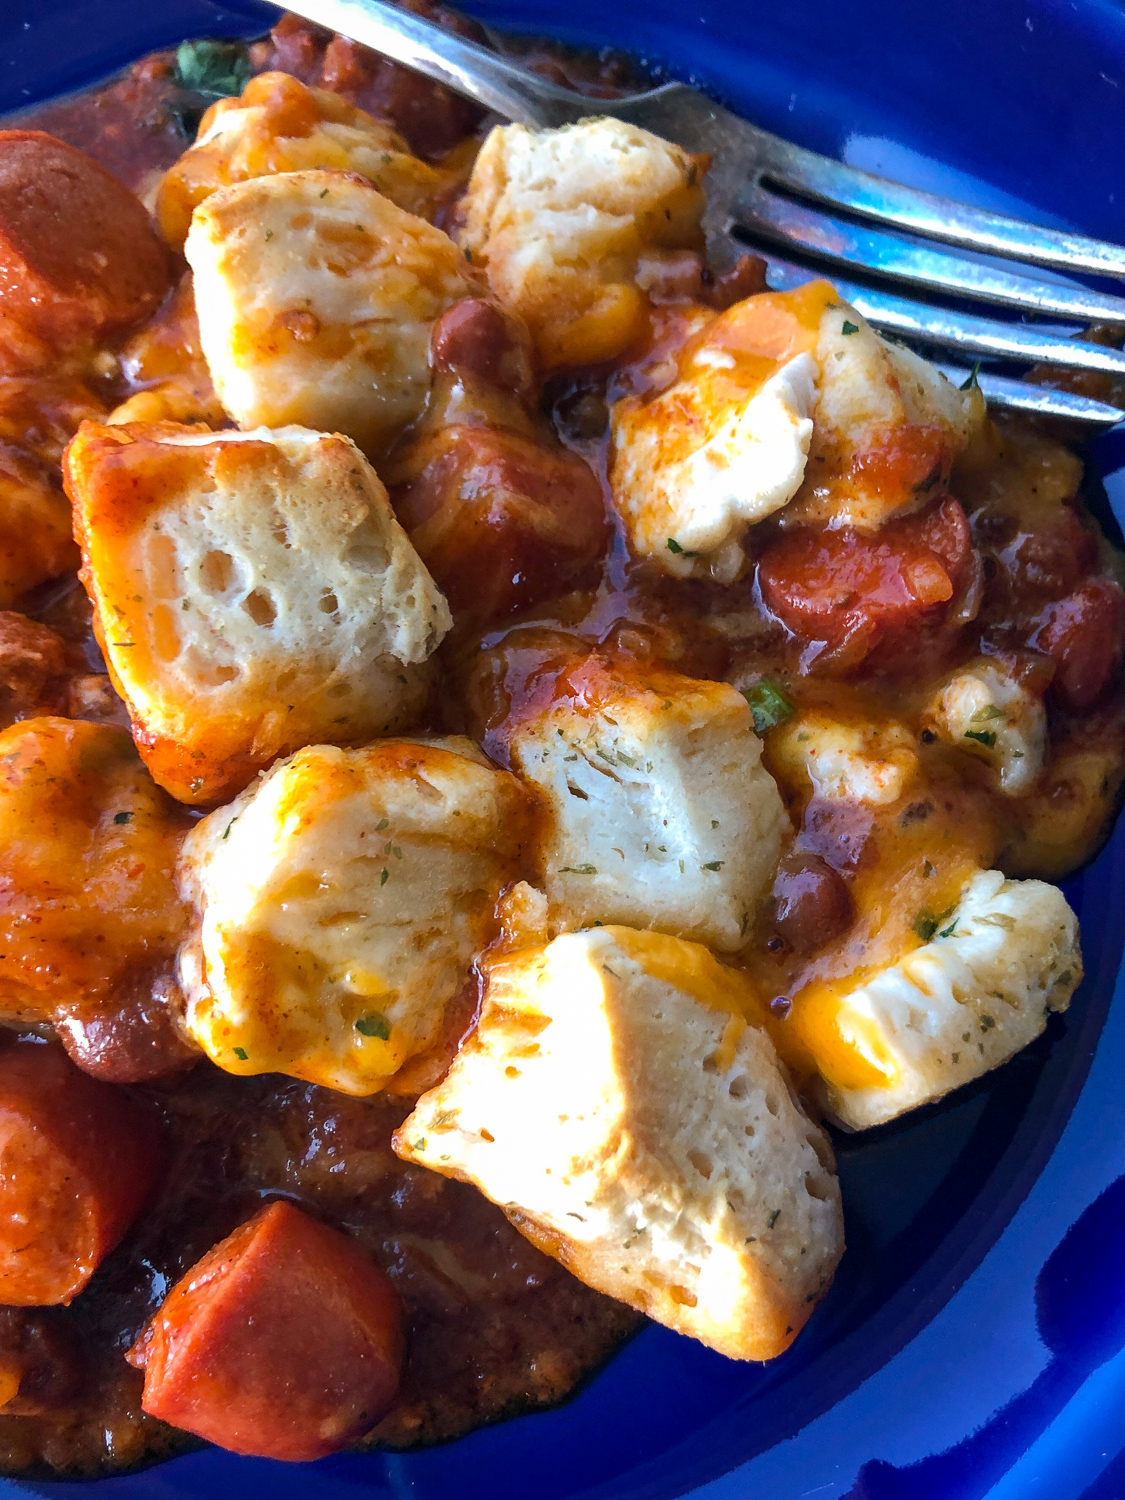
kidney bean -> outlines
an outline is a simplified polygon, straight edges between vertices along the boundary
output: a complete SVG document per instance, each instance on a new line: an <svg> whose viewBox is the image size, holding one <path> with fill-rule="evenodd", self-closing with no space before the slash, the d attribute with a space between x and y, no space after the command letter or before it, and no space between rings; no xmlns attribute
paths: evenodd
<svg viewBox="0 0 1125 1500"><path fill-rule="evenodd" d="M796 849L783 859L772 888L772 922L787 944L799 954L808 954L838 937L847 929L853 918L853 904L848 886L840 874L820 856L814 852Z"/></svg>

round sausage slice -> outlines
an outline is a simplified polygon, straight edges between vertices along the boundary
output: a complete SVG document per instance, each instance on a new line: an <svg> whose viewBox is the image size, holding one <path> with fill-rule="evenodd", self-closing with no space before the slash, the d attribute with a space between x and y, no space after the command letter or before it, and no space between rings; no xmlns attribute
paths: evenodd
<svg viewBox="0 0 1125 1500"><path fill-rule="evenodd" d="M101 1262L121 1239L152 1188L162 1161L162 1140L156 1120L121 1091L98 1082L75 1068L57 1046L23 1041L0 1051L0 1305L37 1306L69 1303L82 1291Z"/></svg>
<svg viewBox="0 0 1125 1500"><path fill-rule="evenodd" d="M1070 708L1081 710L1092 706L1119 671L1125 650L1125 594L1116 581L1108 578L1098 578L1089 581L1066 597L1047 606L1041 616L1042 623L1033 640L1036 647L1054 659L1057 669L1052 686L1054 695Z"/></svg>
<svg viewBox="0 0 1125 1500"><path fill-rule="evenodd" d="M0 374L31 373L104 334L119 333L154 311L172 282L169 257L139 200L94 160L78 150L41 131L13 129L0 132Z"/></svg>
<svg viewBox="0 0 1125 1500"><path fill-rule="evenodd" d="M402 1307L388 1277L345 1235L316 1221L285 1201L271 1203L214 1248L175 1285L127 1358L146 1373L142 1403L145 1412L234 1452L286 1460L309 1460L327 1455L363 1435L382 1417L397 1395L405 1347Z"/></svg>

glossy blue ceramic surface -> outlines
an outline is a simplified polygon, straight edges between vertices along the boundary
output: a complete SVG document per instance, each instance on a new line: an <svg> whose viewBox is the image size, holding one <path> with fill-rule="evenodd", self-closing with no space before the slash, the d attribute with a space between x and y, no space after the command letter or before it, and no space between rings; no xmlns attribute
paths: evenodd
<svg viewBox="0 0 1125 1500"><path fill-rule="evenodd" d="M415 1455L345 1456L298 1468L203 1451L142 1474L90 1486L2 1484L3 1492L129 1500L368 1500L657 1500L691 1494L714 1500L1125 1500L1125 995L1114 1001L1125 933L1125 823L1094 865L1067 887L1082 924L1088 975L1067 1016L1007 1068L906 1121L838 1143L849 1247L832 1293L788 1355L766 1367L736 1365L661 1329L649 1328L566 1406ZM1125 9L1107 0L800 0L766 8L739 0L471 0L465 7L496 26L630 48L710 88L759 123L812 147L923 186L1125 242ZM0 113L94 80L149 49L189 35L257 33L269 22L266 6L205 0L0 0ZM1101 440L1093 455L1114 512L1125 519L1125 435Z"/></svg>

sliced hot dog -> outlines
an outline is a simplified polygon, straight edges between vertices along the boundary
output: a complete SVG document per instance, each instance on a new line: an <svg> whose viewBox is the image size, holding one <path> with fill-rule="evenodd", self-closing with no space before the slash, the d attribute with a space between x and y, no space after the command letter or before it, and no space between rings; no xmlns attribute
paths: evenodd
<svg viewBox="0 0 1125 1500"><path fill-rule="evenodd" d="M1116 581L1108 578L1095 578L1044 609L1034 645L1054 659L1057 669L1052 686L1054 695L1069 707L1080 710L1091 707L1120 669L1125 646L1125 595Z"/></svg>
<svg viewBox="0 0 1125 1500"><path fill-rule="evenodd" d="M0 132L0 374L30 373L50 365L59 354L75 352L101 335L123 331L154 311L171 283L170 259L139 200L97 163L82 152L40 131L13 129Z"/></svg>
<svg viewBox="0 0 1125 1500"><path fill-rule="evenodd" d="M0 1052L0 1303L17 1306L68 1304L84 1288L102 1260L117 1245L152 1188L161 1163L162 1145L158 1121L116 1088L98 1082L75 1068L57 1046L22 1041Z"/></svg>
<svg viewBox="0 0 1125 1500"><path fill-rule="evenodd" d="M285 1202L274 1202L213 1248L175 1285L127 1358L146 1372L142 1408L150 1414L235 1452L286 1460L309 1460L331 1453L370 1430L397 1395L405 1346L402 1307L389 1279L350 1239Z"/></svg>
<svg viewBox="0 0 1125 1500"><path fill-rule="evenodd" d="M759 583L765 604L800 641L823 644L824 663L849 668L868 658L884 668L924 671L924 657L940 664L943 648L956 639L963 617L960 611L977 569L968 521L959 503L947 496L922 512L890 521L874 533L800 527L781 534L764 549L759 565Z"/></svg>

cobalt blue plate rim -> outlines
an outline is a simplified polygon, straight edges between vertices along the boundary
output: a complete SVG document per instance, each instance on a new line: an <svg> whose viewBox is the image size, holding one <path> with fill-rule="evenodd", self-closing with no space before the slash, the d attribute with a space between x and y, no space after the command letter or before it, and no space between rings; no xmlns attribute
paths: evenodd
<svg viewBox="0 0 1125 1500"><path fill-rule="evenodd" d="M1125 1491L1125 1073L1125 1004L1118 998L1125 921L1125 826L1119 827L1093 865L1065 886L1082 922L1088 975L1072 1006L1025 1055L945 1102L866 1136L838 1139L850 1247L832 1292L791 1352L768 1367L736 1366L660 1328L647 1329L565 1404L418 1454L341 1455L312 1466L286 1466L204 1450L137 1474L86 1484L0 1482L0 1493L154 1500L233 1500L237 1496L489 1500L672 1500L683 1495L772 1500L1123 1500ZM470 0L464 7L498 28L627 48L705 86L769 129L867 168L990 206L1125 242L1125 192L1116 144L1125 137L1125 11L1112 0L969 0L795 0L768 13L741 0L648 0L643 8L586 0ZM0 114L97 80L150 49L192 35L257 34L275 13L251 0L7 0L0 18ZM1125 519L1125 435L1110 435L1091 451L1094 505Z"/></svg>

